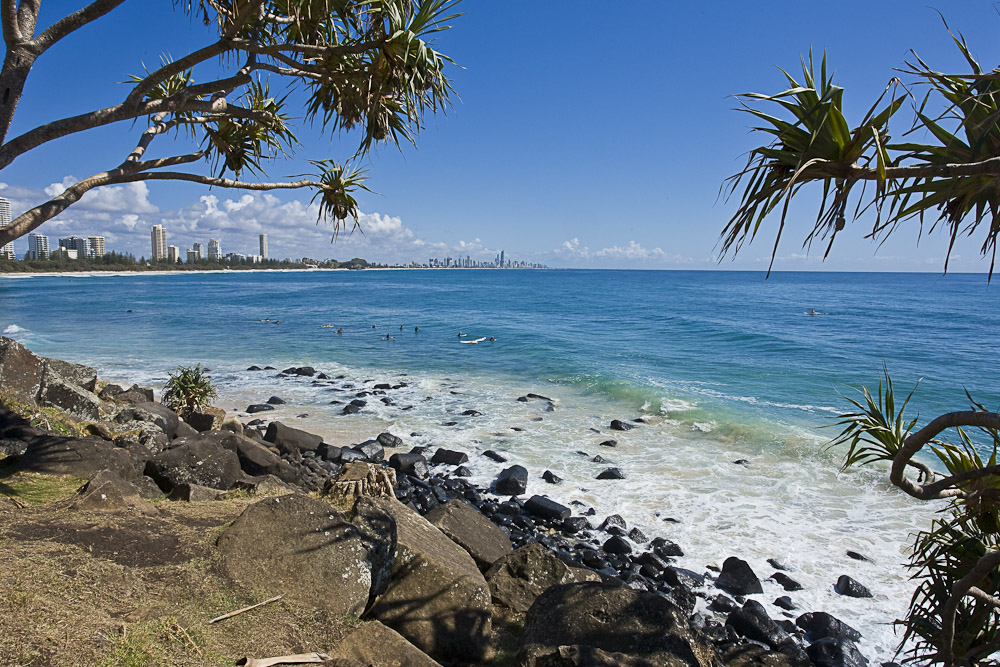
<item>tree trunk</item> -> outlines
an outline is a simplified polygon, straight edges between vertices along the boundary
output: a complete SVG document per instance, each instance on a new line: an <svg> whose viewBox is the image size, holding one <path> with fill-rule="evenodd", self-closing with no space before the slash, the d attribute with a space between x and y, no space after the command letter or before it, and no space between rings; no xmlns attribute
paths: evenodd
<svg viewBox="0 0 1000 667"><path fill-rule="evenodd" d="M36 57L20 46L8 50L3 67L0 71L0 145L4 142L10 127L26 81Z"/></svg>

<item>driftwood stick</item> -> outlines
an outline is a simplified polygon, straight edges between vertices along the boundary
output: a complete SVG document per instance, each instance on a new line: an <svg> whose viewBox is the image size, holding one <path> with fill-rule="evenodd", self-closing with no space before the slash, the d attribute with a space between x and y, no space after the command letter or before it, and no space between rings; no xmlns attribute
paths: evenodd
<svg viewBox="0 0 1000 667"><path fill-rule="evenodd" d="M237 662L237 665L242 665L246 667L270 667L274 665L287 664L321 663L329 660L329 655L322 653L308 653L306 654L300 654L258 659L246 657Z"/></svg>
<svg viewBox="0 0 1000 667"><path fill-rule="evenodd" d="M208 624L212 624L232 617L243 613L279 600L283 598L283 595L279 595L262 602L239 609L217 617L209 621Z"/></svg>

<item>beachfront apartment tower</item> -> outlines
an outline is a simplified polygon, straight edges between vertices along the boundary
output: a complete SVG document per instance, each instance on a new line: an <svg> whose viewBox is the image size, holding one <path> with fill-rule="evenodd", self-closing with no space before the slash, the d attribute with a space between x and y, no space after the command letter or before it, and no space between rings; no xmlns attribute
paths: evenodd
<svg viewBox="0 0 1000 667"><path fill-rule="evenodd" d="M87 238L87 256L94 258L98 258L102 257L106 254L105 245L105 238L102 236L91 236Z"/></svg>
<svg viewBox="0 0 1000 667"><path fill-rule="evenodd" d="M198 262L201 259L200 252L193 249L188 249L186 252L186 263L190 264Z"/></svg>
<svg viewBox="0 0 1000 667"><path fill-rule="evenodd" d="M191 252L195 253L195 260L201 260L204 256L202 243L193 243Z"/></svg>
<svg viewBox="0 0 1000 667"><path fill-rule="evenodd" d="M28 235L28 249L27 259L34 260L49 259L49 240L47 236L34 233Z"/></svg>
<svg viewBox="0 0 1000 667"><path fill-rule="evenodd" d="M218 261L222 259L221 246L219 241L215 239L210 239L208 246L208 259Z"/></svg>
<svg viewBox="0 0 1000 667"><path fill-rule="evenodd" d="M167 254L166 231L162 225L157 224L151 227L151 261L158 261L166 258Z"/></svg>
<svg viewBox="0 0 1000 667"><path fill-rule="evenodd" d="M260 256L265 262L268 258L268 239L267 234L263 233L259 235L259 242Z"/></svg>
<svg viewBox="0 0 1000 667"><path fill-rule="evenodd" d="M75 251L75 258L84 258L88 256L88 242L86 238L76 236L59 239L59 248L67 250Z"/></svg>
<svg viewBox="0 0 1000 667"><path fill-rule="evenodd" d="M178 246L170 245L167 249L167 262L174 264L178 263L180 258Z"/></svg>
<svg viewBox="0 0 1000 667"><path fill-rule="evenodd" d="M0 197L0 228L5 227L11 223L12 219L10 202L7 198ZM16 258L14 252L13 242L12 241L0 247L0 258L12 260Z"/></svg>

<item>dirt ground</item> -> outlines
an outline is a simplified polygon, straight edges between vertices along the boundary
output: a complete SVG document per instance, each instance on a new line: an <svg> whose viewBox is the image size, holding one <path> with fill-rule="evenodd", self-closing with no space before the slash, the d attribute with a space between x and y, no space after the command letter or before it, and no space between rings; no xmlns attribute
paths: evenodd
<svg viewBox="0 0 1000 667"><path fill-rule="evenodd" d="M54 500L29 506L0 496L0 665L41 667L46 666L232 665L243 656L258 657L329 650L360 624L355 619L337 618L283 600L209 626L211 618L271 597L263 591L240 589L217 573L213 559L215 538L253 499L240 499L199 503L155 502L152 513L127 510L104 512L73 509L68 500ZM70 494L78 480L64 480Z"/></svg>

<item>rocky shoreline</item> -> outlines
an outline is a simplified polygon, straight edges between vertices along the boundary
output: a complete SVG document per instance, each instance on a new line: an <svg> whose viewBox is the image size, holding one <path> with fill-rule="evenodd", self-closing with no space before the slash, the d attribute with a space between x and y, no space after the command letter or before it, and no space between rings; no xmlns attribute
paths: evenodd
<svg viewBox="0 0 1000 667"><path fill-rule="evenodd" d="M301 602L376 621L386 632L352 644L361 663L381 664L356 646L375 648L393 631L413 658L396 664L492 664L496 650L493 618L523 620L513 665L869 665L855 644L861 634L829 613L796 609L794 592L802 588L775 558L771 577L792 595L780 596L770 608L747 596L764 592L757 574L736 555L700 574L673 564L684 548L662 537L651 540L620 515L601 516L595 507L561 505L543 495L524 496L530 474L556 485L562 480L549 471L529 471L517 464L505 468L487 489L467 480L470 453L437 447L407 447L405 435L383 433L349 447L330 445L320 436L265 418L283 399L277 395L249 406L242 417L211 408L182 417L153 400L152 390L101 384L92 368L37 357L11 339L0 338L0 383L5 397L67 412L79 418L88 437L66 436L33 426L5 408L0 413L0 456L16 457L18 471L74 475L91 480L75 502L77 508L133 508L163 495L177 502L203 502L238 493L269 498L252 503L217 540L219 566L235 583L264 585L271 592L295 596L300 579L324 580L323 592ZM393 402L393 392L406 386L333 377L309 366L284 369L254 366L247 370L274 373L276 391L290 379L328 385L347 414L364 410L368 401ZM844 574L835 582L839 594L858 597L871 593ZM509 464L503 454L489 450L470 454ZM553 404L546 396L528 393L516 400ZM621 471L611 466L599 474L606 479L622 479ZM634 421L614 420L608 430L635 428Z"/></svg>

